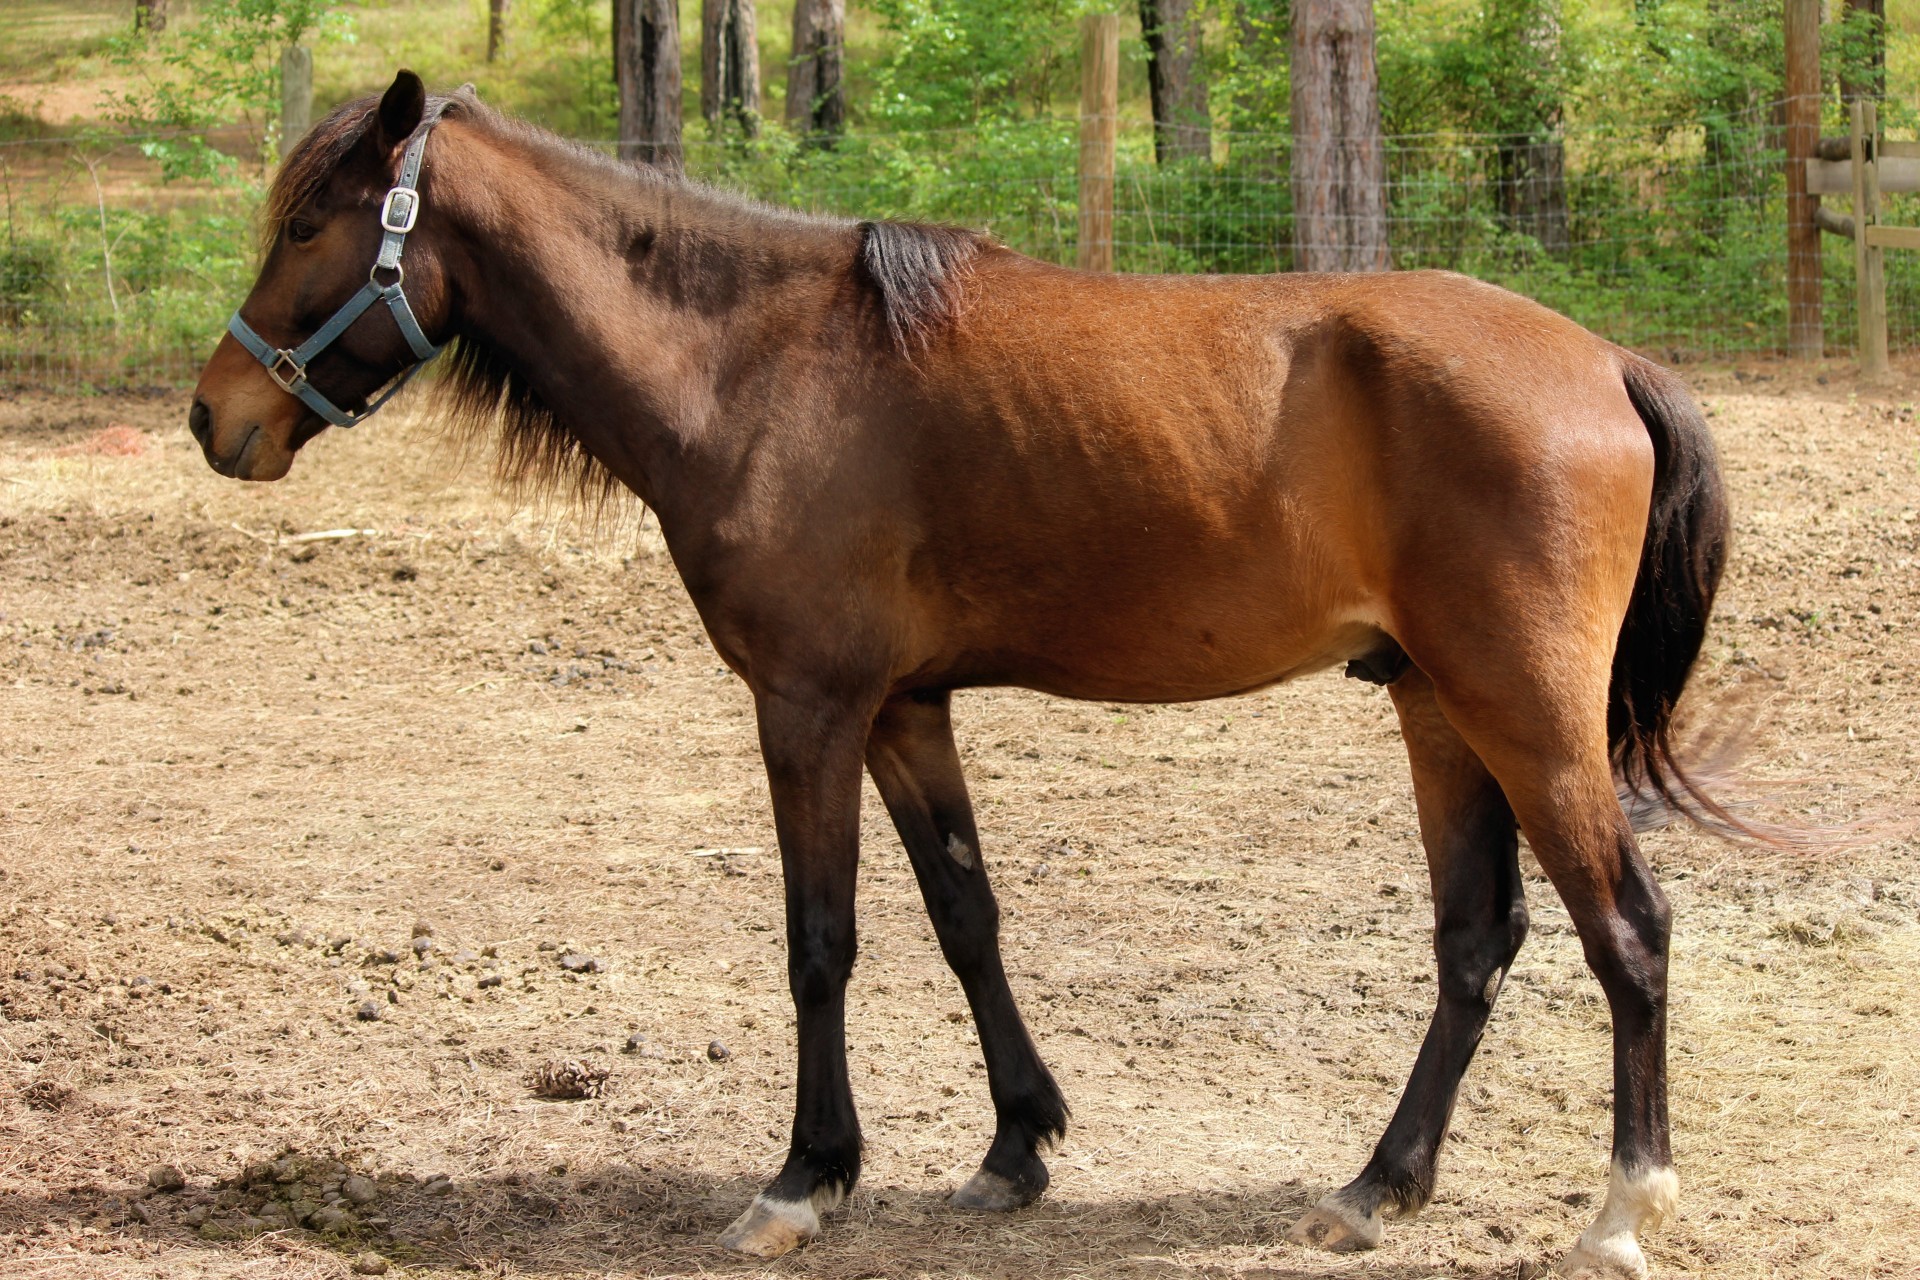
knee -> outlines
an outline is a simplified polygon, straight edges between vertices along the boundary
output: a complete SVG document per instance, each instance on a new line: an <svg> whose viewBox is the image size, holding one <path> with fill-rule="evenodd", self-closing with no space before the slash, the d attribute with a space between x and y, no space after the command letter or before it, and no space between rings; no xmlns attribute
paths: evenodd
<svg viewBox="0 0 1920 1280"><path fill-rule="evenodd" d="M838 999L844 991L853 969L856 952L855 940L850 935L843 940L809 939L790 946L788 968L790 986L796 1005L816 1005Z"/></svg>

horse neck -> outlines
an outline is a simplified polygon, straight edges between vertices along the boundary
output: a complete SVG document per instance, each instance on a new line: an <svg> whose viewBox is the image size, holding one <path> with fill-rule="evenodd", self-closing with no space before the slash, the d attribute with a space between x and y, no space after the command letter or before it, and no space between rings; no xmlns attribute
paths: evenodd
<svg viewBox="0 0 1920 1280"><path fill-rule="evenodd" d="M662 514L692 465L728 469L764 425L731 412L726 389L740 383L742 369L782 362L801 346L812 321L824 322L842 291L856 243L852 228L761 211L693 185L617 170L538 142L493 136L466 129L445 172L449 211L463 247L449 270L460 313L458 332L499 352L583 449Z"/></svg>

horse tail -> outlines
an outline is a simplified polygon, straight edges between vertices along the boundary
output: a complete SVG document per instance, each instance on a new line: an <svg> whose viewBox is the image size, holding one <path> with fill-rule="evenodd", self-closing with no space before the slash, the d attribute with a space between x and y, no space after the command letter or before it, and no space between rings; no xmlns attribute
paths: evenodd
<svg viewBox="0 0 1920 1280"><path fill-rule="evenodd" d="M1652 498L1637 576L1617 642L1611 674L1608 714L1609 747L1622 803L1638 829L1684 816L1723 833L1770 839L1727 811L1680 759L1675 742L1674 710L1699 654L1728 551L1731 520L1715 445L1703 416L1680 378L1632 353L1621 352L1625 391L1649 433L1655 458Z"/></svg>

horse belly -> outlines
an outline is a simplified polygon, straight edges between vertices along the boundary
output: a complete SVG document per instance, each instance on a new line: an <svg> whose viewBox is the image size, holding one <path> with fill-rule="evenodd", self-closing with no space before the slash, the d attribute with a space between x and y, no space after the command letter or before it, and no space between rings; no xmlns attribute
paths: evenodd
<svg viewBox="0 0 1920 1280"><path fill-rule="evenodd" d="M1045 573L1012 609L998 612L996 635L975 633L967 666L979 666L980 683L1016 684L1060 696L1109 701L1176 702L1230 696L1317 671L1378 651L1387 641L1377 611L1344 575L1308 572L1279 558L1254 567L1185 561L1157 574L1119 568L1066 580Z"/></svg>

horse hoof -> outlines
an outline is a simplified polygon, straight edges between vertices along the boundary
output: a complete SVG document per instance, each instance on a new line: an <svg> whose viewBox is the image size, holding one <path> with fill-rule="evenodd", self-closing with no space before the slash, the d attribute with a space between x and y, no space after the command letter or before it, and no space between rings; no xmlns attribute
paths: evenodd
<svg viewBox="0 0 1920 1280"><path fill-rule="evenodd" d="M1039 1185L1025 1185L982 1168L951 1196L950 1203L958 1209L985 1212L1006 1212L1022 1208L1038 1199L1045 1187L1044 1179Z"/></svg>
<svg viewBox="0 0 1920 1280"><path fill-rule="evenodd" d="M1591 1240L1584 1234L1556 1269L1558 1274L1571 1280L1646 1280L1649 1270L1642 1251L1632 1234L1624 1232Z"/></svg>
<svg viewBox="0 0 1920 1280"><path fill-rule="evenodd" d="M1381 1218L1377 1212L1363 1215L1337 1191L1326 1196L1289 1230L1289 1239L1294 1243L1340 1253L1370 1250L1378 1246L1382 1238Z"/></svg>
<svg viewBox="0 0 1920 1280"><path fill-rule="evenodd" d="M773 1259L790 1252L818 1234L820 1227L819 1215L811 1203L774 1200L762 1194L720 1235L719 1241L722 1246L733 1251L764 1259Z"/></svg>

